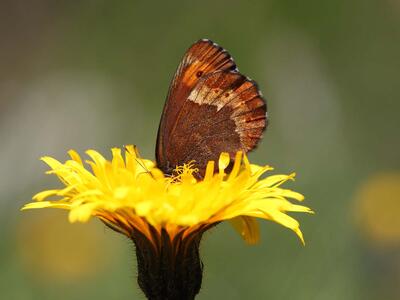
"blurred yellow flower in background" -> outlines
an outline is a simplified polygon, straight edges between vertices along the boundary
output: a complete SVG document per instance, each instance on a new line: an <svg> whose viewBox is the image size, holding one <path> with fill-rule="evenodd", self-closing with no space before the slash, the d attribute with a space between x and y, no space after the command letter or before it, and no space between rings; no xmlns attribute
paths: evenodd
<svg viewBox="0 0 400 300"><path fill-rule="evenodd" d="M221 153L216 173L213 160L208 163L204 179L198 180L195 176L196 170L189 164L178 167L174 175L166 176L158 169L152 161L140 158L134 146L126 146L124 159L119 148L112 148L113 161L107 161L100 153L88 149L87 154L92 160L86 161L92 167L92 173L86 169L79 155L73 150L69 151L71 158L63 164L49 156L41 159L52 168L47 173L56 175L64 184L65 188L42 191L33 197L37 201L26 205L22 209L53 207L70 210L69 217L70 222L85 222L92 216L96 216L113 229L130 237L135 228L156 244L153 228L158 232L156 236L161 234L161 230L165 230L172 239L181 233L184 237L193 232L204 229L225 220L231 220L234 226L248 243L258 242L259 232L255 218L271 220L291 229L304 241L297 221L285 213L289 212L312 212L309 208L292 203L285 198L302 201L304 197L299 193L279 187L286 181L294 179L295 174L285 175L275 175L260 179L265 172L272 170L269 166L252 165L241 152L237 153L233 167L229 174L225 173L230 161L229 154ZM58 200L44 200L52 196L59 196Z"/></svg>
<svg viewBox="0 0 400 300"><path fill-rule="evenodd" d="M53 284L66 284L77 283L84 280L87 281L97 278L106 270L115 264L117 258L115 245L110 244L110 236L105 234L104 231L93 223L83 225L79 223L72 227L66 219L60 218L60 213L53 213L47 212L40 215L34 214L21 218L20 222L16 228L16 250L22 266L32 275L32 279L39 282L44 282Z"/></svg>
<svg viewBox="0 0 400 300"><path fill-rule="evenodd" d="M364 182L360 186L356 193L354 210L358 227L361 233L372 245L385 247L400 246L400 219L399 215L400 207L400 172L383 172L372 175Z"/></svg>

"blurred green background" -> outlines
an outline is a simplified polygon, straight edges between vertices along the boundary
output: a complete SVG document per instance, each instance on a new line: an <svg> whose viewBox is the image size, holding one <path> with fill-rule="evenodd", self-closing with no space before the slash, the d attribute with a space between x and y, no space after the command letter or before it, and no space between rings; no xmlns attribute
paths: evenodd
<svg viewBox="0 0 400 300"><path fill-rule="evenodd" d="M90 147L108 154L111 147L135 143L144 157L153 158L157 127L170 80L185 50L199 38L209 38L226 48L234 57L241 71L257 81L268 102L271 121L262 143L251 156L252 161L274 165L278 173L297 172L297 181L289 186L307 195L305 203L318 213L314 216L295 215L301 222L306 241L304 248L292 232L271 222L261 222L262 238L258 246L246 246L228 224L223 224L205 235L201 250L205 267L203 289L198 299L364 299L400 299L400 116L400 0L277 1L168 1L156 3L140 1L8 1L1 1L0 18L0 138L0 294L2 299L144 299L137 286L134 247L128 240L107 229L96 219L86 224L68 224L66 212L53 210L19 212L20 207L41 189L58 186L55 178L43 175L47 167L39 161L39 156L50 155L64 161L68 149L73 148L81 153Z"/></svg>

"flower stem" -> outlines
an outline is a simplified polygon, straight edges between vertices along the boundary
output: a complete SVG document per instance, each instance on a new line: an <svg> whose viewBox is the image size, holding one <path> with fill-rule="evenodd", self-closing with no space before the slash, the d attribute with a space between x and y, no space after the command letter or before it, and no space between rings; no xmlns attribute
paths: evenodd
<svg viewBox="0 0 400 300"><path fill-rule="evenodd" d="M157 238L156 245L140 232L135 230L132 235L132 240L135 242L138 268L138 284L146 296L150 300L193 300L201 288L203 265L199 255L199 246L202 234L202 231L197 231L183 238L183 233L176 236L172 239L164 229L159 233L154 234Z"/></svg>

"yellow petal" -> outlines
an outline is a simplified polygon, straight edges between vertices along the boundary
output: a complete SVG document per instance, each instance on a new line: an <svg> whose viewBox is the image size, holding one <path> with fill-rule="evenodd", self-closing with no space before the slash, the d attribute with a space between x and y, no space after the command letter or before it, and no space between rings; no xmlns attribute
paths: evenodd
<svg viewBox="0 0 400 300"><path fill-rule="evenodd" d="M20 209L22 210L33 209L42 208L46 208L48 207L55 208L70 209L71 205L67 203L59 202L46 201L43 201L39 202L35 202L29 203L25 205Z"/></svg>
<svg viewBox="0 0 400 300"><path fill-rule="evenodd" d="M259 231L259 226L257 221L255 218L246 216L240 216L229 220L231 224L241 236L248 244L255 244L259 242L259 238L260 234Z"/></svg>
<svg viewBox="0 0 400 300"><path fill-rule="evenodd" d="M124 168L125 166L125 164L121 154L121 149L117 148L112 148L112 154L113 158L112 161L112 165L114 169L120 168Z"/></svg>
<svg viewBox="0 0 400 300"><path fill-rule="evenodd" d="M68 151L68 153L73 161L77 162L78 164L83 165L82 161L79 155L75 150L72 149Z"/></svg>
<svg viewBox="0 0 400 300"><path fill-rule="evenodd" d="M209 161L207 164L204 180L206 181L211 179L213 177L214 171L214 161Z"/></svg>
<svg viewBox="0 0 400 300"><path fill-rule="evenodd" d="M293 180L295 176L295 173L293 173L289 175L273 175L263 179L259 181L256 185L256 187L264 188L269 187L277 187L285 182L289 180Z"/></svg>
<svg viewBox="0 0 400 300"><path fill-rule="evenodd" d="M38 193L34 195L32 199L38 201L42 201L46 198L50 196L57 195L57 192L58 194L59 190L47 190Z"/></svg>
<svg viewBox="0 0 400 300"><path fill-rule="evenodd" d="M230 174L228 180L231 180L236 177L239 172L241 166L242 156L242 151L238 151L236 154L235 158L234 165Z"/></svg>

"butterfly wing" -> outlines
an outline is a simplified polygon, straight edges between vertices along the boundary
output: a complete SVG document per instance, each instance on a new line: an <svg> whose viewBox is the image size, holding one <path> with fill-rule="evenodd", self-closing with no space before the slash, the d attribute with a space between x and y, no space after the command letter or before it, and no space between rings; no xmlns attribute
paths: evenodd
<svg viewBox="0 0 400 300"><path fill-rule="evenodd" d="M187 100L188 96L200 79L217 70L235 70L236 66L229 53L221 47L209 40L203 39L195 43L187 50L178 67L170 86L166 102L163 111L158 131L156 151L156 158L159 166L165 165L167 157L166 149L169 143L171 133L175 124L175 120L180 112L182 107Z"/></svg>
<svg viewBox="0 0 400 300"><path fill-rule="evenodd" d="M262 133L266 126L266 107L255 82L237 72L236 66L231 57L224 49L208 40L201 40L193 45L186 53L173 79L161 119L158 135L156 152L157 166L166 173L171 173L175 167L192 160L196 161L196 167L200 169L200 174L204 173L206 165L209 160L218 160L220 152L229 152L232 156L239 150L247 152L254 148L261 137Z"/></svg>

